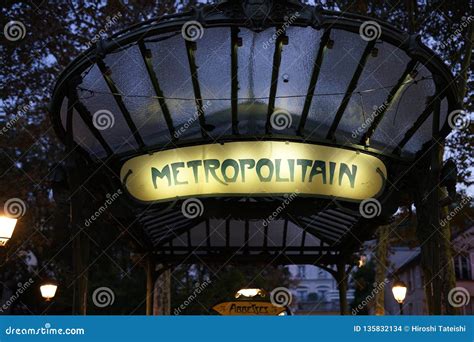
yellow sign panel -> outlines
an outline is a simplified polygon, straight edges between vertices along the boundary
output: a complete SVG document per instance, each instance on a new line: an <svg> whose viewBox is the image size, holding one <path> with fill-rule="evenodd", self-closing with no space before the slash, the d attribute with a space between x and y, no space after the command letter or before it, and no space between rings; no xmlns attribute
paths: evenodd
<svg viewBox="0 0 474 342"><path fill-rule="evenodd" d="M274 305L270 302L256 301L236 301L232 302L224 302L214 306L213 309L222 315L277 315L285 311L285 307L279 307Z"/></svg>
<svg viewBox="0 0 474 342"><path fill-rule="evenodd" d="M250 142L233 142L222 144L210 144L178 148L132 158L125 162L121 170L121 180L130 194L137 199L146 202L198 196L243 195L247 196L272 195L295 193L300 195L334 197L341 199L358 200L375 197L382 192L387 173L386 168L382 161L371 155L346 149L304 143L273 141L254 141Z"/></svg>

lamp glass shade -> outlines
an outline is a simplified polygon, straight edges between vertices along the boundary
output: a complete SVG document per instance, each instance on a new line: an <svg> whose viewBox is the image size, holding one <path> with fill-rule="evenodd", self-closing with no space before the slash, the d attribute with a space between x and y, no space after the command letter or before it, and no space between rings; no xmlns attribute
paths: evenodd
<svg viewBox="0 0 474 342"><path fill-rule="evenodd" d="M263 297L265 294L264 290L256 288L244 288L246 289L241 289L235 294L235 298L244 297L250 298L258 295Z"/></svg>
<svg viewBox="0 0 474 342"><path fill-rule="evenodd" d="M397 282L393 285L392 290L392 292L396 301L399 303L403 303L405 299L407 291L407 289L406 285L402 282Z"/></svg>
<svg viewBox="0 0 474 342"><path fill-rule="evenodd" d="M5 245L11 237L15 228L17 221L17 219L4 216L0 216L0 246L5 246Z"/></svg>
<svg viewBox="0 0 474 342"><path fill-rule="evenodd" d="M46 284L41 286L40 285L40 289L42 297L48 300L54 297L57 289L57 285L53 284Z"/></svg>

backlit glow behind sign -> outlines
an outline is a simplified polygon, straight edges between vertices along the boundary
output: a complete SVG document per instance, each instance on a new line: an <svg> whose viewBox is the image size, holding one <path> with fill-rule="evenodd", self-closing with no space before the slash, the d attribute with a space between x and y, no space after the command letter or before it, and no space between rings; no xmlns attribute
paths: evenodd
<svg viewBox="0 0 474 342"><path fill-rule="evenodd" d="M253 142L234 142L223 144L212 144L178 148L132 158L125 163L121 170L121 179L129 193L138 200L147 202L189 197L232 195L277 195L297 192L301 196L307 195L339 198L353 200L361 200L376 196L382 191L386 174L385 165L377 158L367 154L346 149L302 143L274 141L257 141Z"/></svg>

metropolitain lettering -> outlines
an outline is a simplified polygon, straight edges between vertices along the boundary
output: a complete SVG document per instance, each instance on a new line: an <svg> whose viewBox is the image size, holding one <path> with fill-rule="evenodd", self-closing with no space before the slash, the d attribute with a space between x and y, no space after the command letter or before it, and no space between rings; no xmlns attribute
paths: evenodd
<svg viewBox="0 0 474 342"><path fill-rule="evenodd" d="M260 182L298 182L323 184L354 187L357 173L357 165L330 161L303 159L272 159L262 158L257 160L253 159L226 159L222 161L215 159L193 160L185 162L182 161L168 164L160 168L151 166L151 177L154 188L165 185L169 187L182 185L215 182L225 185L238 182L244 183L249 179L255 179L255 175ZM193 172L182 172L187 169Z"/></svg>

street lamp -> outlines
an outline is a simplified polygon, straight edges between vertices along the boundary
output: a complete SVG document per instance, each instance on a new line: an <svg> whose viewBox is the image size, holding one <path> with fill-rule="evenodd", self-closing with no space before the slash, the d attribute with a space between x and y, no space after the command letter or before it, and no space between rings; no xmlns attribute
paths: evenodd
<svg viewBox="0 0 474 342"><path fill-rule="evenodd" d="M42 297L47 301L50 301L55 295L57 289L57 285L51 282L40 286L40 289Z"/></svg>
<svg viewBox="0 0 474 342"><path fill-rule="evenodd" d="M243 288L245 289L241 289L235 294L235 298L237 299L241 297L252 298L258 295L258 296L263 297L265 296L265 292L263 289L255 288Z"/></svg>
<svg viewBox="0 0 474 342"><path fill-rule="evenodd" d="M403 305L406 295L407 291L407 287L404 282L403 282L399 280L395 281L392 288L392 292L396 301L399 303L400 311L400 315L403 315Z"/></svg>
<svg viewBox="0 0 474 342"><path fill-rule="evenodd" d="M358 262L358 267L360 268L365 266L367 262L367 256L365 255L360 255Z"/></svg>
<svg viewBox="0 0 474 342"><path fill-rule="evenodd" d="M1 215L3 216L0 216L0 247L4 247L11 237L15 228L18 219L5 216Z"/></svg>

